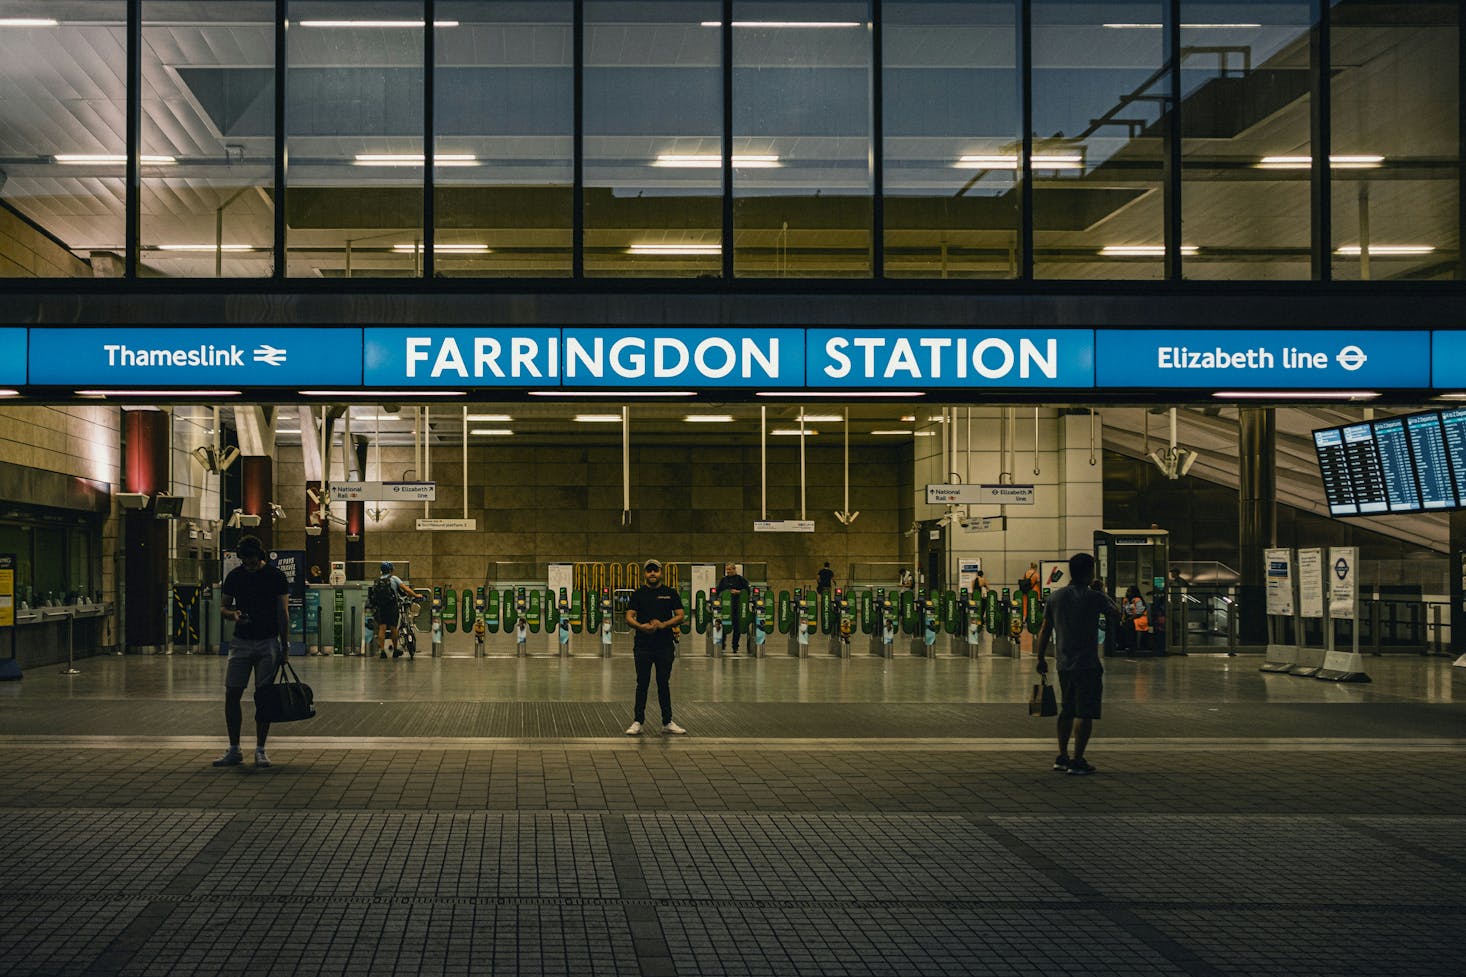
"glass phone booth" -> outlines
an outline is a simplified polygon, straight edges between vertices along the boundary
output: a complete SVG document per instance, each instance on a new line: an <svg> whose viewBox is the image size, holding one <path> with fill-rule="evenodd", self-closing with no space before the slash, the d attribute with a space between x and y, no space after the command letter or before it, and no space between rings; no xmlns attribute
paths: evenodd
<svg viewBox="0 0 1466 977"><path fill-rule="evenodd" d="M1148 609L1148 632L1136 634L1127 628L1123 634L1108 634L1104 650L1105 655L1122 654L1165 654L1165 625L1168 606L1166 584L1169 568L1169 532L1161 529L1117 530L1096 530L1093 537L1097 579L1102 581L1106 592L1118 603L1122 603L1130 587L1138 589Z"/></svg>

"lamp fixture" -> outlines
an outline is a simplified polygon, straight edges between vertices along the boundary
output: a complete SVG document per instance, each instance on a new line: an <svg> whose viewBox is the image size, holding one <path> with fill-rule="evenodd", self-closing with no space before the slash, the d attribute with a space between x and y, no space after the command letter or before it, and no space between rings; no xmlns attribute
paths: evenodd
<svg viewBox="0 0 1466 977"><path fill-rule="evenodd" d="M1181 23L1181 29L1260 29L1263 25L1259 23ZM1154 29L1158 30L1163 28L1162 23L1106 23L1101 26L1107 29Z"/></svg>
<svg viewBox="0 0 1466 977"><path fill-rule="evenodd" d="M580 423L620 423L622 419L621 414L578 414L573 417L574 421Z"/></svg>
<svg viewBox="0 0 1466 977"><path fill-rule="evenodd" d="M687 256L706 255L721 255L721 244L633 244L628 247L627 253L633 255L683 255Z"/></svg>
<svg viewBox="0 0 1466 977"><path fill-rule="evenodd" d="M656 167L673 168L722 168L722 154L692 154L664 153L658 155L651 165ZM780 157L776 154L742 154L734 153L731 158L733 167L748 168L775 168L781 166Z"/></svg>
<svg viewBox="0 0 1466 977"><path fill-rule="evenodd" d="M734 417L729 414L691 414L684 416L684 423L730 423L734 421Z"/></svg>
<svg viewBox="0 0 1466 977"><path fill-rule="evenodd" d="M996 169L1017 170L1019 166L1018 156L1013 154L971 154L961 156L953 167L964 169ZM1083 165L1083 155L1073 154L1054 155L1050 154L1035 154L1032 158L1032 169L1061 170L1081 169Z"/></svg>
<svg viewBox="0 0 1466 977"><path fill-rule="evenodd" d="M242 396L241 391L235 390L200 390L178 389L170 390L99 389L95 390L77 390L75 395L83 397L135 397L158 398L188 397L193 398Z"/></svg>
<svg viewBox="0 0 1466 977"><path fill-rule="evenodd" d="M52 27L59 26L59 21L49 18L18 18L0 18L0 28L43 27Z"/></svg>
<svg viewBox="0 0 1466 977"><path fill-rule="evenodd" d="M506 414L469 414L466 419L471 422L509 422L513 420L513 416Z"/></svg>
<svg viewBox="0 0 1466 977"><path fill-rule="evenodd" d="M759 397L778 398L798 398L802 399L821 398L856 399L861 398L896 398L909 399L927 396L925 391L806 391L782 390L780 391L759 391L755 395Z"/></svg>
<svg viewBox="0 0 1466 977"><path fill-rule="evenodd" d="M811 428L798 429L800 428L774 428L769 431L770 436L800 436L807 437L816 436L820 433L816 430Z"/></svg>
<svg viewBox="0 0 1466 977"><path fill-rule="evenodd" d="M410 400L428 397L449 397L466 396L466 391L456 390L378 391L374 390L299 390L301 396L328 398L355 398L368 397L378 399L399 399Z"/></svg>
<svg viewBox="0 0 1466 977"><path fill-rule="evenodd" d="M562 398L569 397L598 398L614 398L627 400L645 398L678 397L696 397L696 391L665 390L614 390L606 391L584 390L533 390L528 392L529 396Z"/></svg>
<svg viewBox="0 0 1466 977"><path fill-rule="evenodd" d="M0 397L16 397L20 396L20 391L13 389L0 389Z"/></svg>
<svg viewBox="0 0 1466 977"><path fill-rule="evenodd" d="M124 154L56 154L52 157L56 163L63 165L125 165L129 158ZM175 165L177 161L176 157L169 155L141 155L138 161L143 165Z"/></svg>
<svg viewBox="0 0 1466 977"><path fill-rule="evenodd" d="M227 253L252 252L256 250L255 246L244 244L163 244L157 246L157 250L168 252L202 252L211 253L222 252Z"/></svg>
<svg viewBox="0 0 1466 977"><path fill-rule="evenodd" d="M914 434L914 431L910 429L881 429L877 430L871 430L869 433L874 436L910 436Z"/></svg>
<svg viewBox="0 0 1466 977"><path fill-rule="evenodd" d="M1330 154L1329 159L1331 168L1341 169L1379 168L1386 157L1377 154ZM1256 165L1258 168L1288 170L1296 170L1309 169L1312 165L1312 157L1308 155L1272 155L1262 157Z"/></svg>
<svg viewBox="0 0 1466 977"><path fill-rule="evenodd" d="M203 445L195 448L189 453L207 472L216 474L225 471L234 464L240 456L239 448L232 446L221 447L217 452L211 446Z"/></svg>
<svg viewBox="0 0 1466 977"><path fill-rule="evenodd" d="M296 22L296 26L302 27L332 29L341 28L394 28L421 29L427 23L423 20L302 20ZM433 24L435 28L459 27L459 21L443 20L435 20Z"/></svg>
<svg viewBox="0 0 1466 977"><path fill-rule="evenodd" d="M136 510L146 508L149 502L149 494L140 492L116 492L114 496L121 509Z"/></svg>
<svg viewBox="0 0 1466 977"><path fill-rule="evenodd" d="M359 153L354 156L353 165L365 166L410 167L424 165L426 154ZM433 164L438 167L451 166L463 167L481 165L478 157L471 154L433 154Z"/></svg>
<svg viewBox="0 0 1466 977"><path fill-rule="evenodd" d="M156 519L173 519L181 516L186 497L159 492L154 498L153 504Z"/></svg>
<svg viewBox="0 0 1466 977"><path fill-rule="evenodd" d="M1431 254L1437 249L1433 246L1425 245L1384 245L1370 244L1367 251L1370 256L1403 256ZM1362 256L1365 249L1358 245L1339 247L1335 253L1342 256Z"/></svg>
<svg viewBox="0 0 1466 977"><path fill-rule="evenodd" d="M262 521L262 517L257 514L246 513L241 509L235 509L225 523L228 528L251 528L258 527Z"/></svg>
<svg viewBox="0 0 1466 977"><path fill-rule="evenodd" d="M482 428L480 429L471 429L469 433L472 435L483 436L513 436L515 432L511 429L503 428Z"/></svg>
<svg viewBox="0 0 1466 977"><path fill-rule="evenodd" d="M466 243L435 243L433 249L434 253L461 254L486 254L491 253L491 249L486 244ZM393 253L421 254L425 249L424 245L419 242L407 244L396 244L392 246Z"/></svg>
<svg viewBox="0 0 1466 977"><path fill-rule="evenodd" d="M802 413L792 419L799 422L801 420L807 423L837 423L844 420L843 415L835 414L818 414Z"/></svg>
<svg viewBox="0 0 1466 977"><path fill-rule="evenodd" d="M783 21L733 21L731 25L736 28L769 29L800 28L856 28L866 26L861 22L805 22ZM699 26L708 27L722 27L722 21L703 21Z"/></svg>
<svg viewBox="0 0 1466 977"><path fill-rule="evenodd" d="M1296 390L1282 391L1217 391L1211 395L1218 399L1267 399L1290 400L1344 400L1348 401L1377 399L1382 395L1378 392L1366 391L1300 391Z"/></svg>
<svg viewBox="0 0 1466 977"><path fill-rule="evenodd" d="M1113 257L1163 257L1165 253L1165 245L1111 245L1102 247L1099 251L1100 256ZM1181 245L1179 249L1182 255L1196 255L1200 249L1196 246Z"/></svg>

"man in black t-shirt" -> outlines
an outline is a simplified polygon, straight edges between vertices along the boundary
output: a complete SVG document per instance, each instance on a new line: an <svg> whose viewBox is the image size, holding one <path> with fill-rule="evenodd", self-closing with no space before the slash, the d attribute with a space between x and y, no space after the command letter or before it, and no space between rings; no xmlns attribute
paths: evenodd
<svg viewBox="0 0 1466 977"><path fill-rule="evenodd" d="M747 579L737 572L736 565L730 562L725 564L725 573L716 586L717 592L727 600L731 609L732 653L738 654L742 630L740 618L741 604L744 595L748 592L750 585Z"/></svg>
<svg viewBox="0 0 1466 977"><path fill-rule="evenodd" d="M817 593L826 593L830 591L832 587L834 578L834 574L830 567L830 563L827 560L817 575Z"/></svg>
<svg viewBox="0 0 1466 977"><path fill-rule="evenodd" d="M645 584L631 594L626 613L626 620L634 630L634 655L637 680L634 721L626 731L627 735L640 735L644 729L646 703L652 670L655 668L663 733L682 735L687 731L673 721L669 680L675 656L674 629L684 620L685 612L678 592L661 584L662 563L654 559L644 564Z"/></svg>
<svg viewBox="0 0 1466 977"><path fill-rule="evenodd" d="M225 713L230 748L212 764L217 767L237 765L244 761L239 746L242 721L241 698L252 673L256 691L273 683L275 674L288 651L289 643L287 597L289 586L283 571L266 563L266 554L259 538L244 535L239 541L236 552L242 563L226 576L221 587L223 618L236 622L227 663ZM265 748L270 723L256 716L257 742L255 752L255 766L270 767Z"/></svg>
<svg viewBox="0 0 1466 977"><path fill-rule="evenodd" d="M1118 625L1121 614L1107 593L1090 587L1094 572L1094 557L1087 553L1078 553L1069 560L1070 584L1052 592L1044 607L1044 618L1036 643L1037 670L1042 676L1049 670L1045 657L1051 638L1057 643L1056 655L1062 699L1058 719L1058 755L1053 764L1054 770L1074 775L1087 775L1096 771L1085 759L1084 753L1092 731L1092 723L1101 716L1103 669L1098 652L1098 623L1103 617L1111 634ZM1074 734L1075 751L1071 760L1068 751L1071 730Z"/></svg>

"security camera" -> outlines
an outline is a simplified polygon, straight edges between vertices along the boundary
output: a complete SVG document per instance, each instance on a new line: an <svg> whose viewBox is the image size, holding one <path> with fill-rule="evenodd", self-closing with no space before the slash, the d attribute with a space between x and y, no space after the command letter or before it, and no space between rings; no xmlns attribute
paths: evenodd
<svg viewBox="0 0 1466 977"><path fill-rule="evenodd" d="M273 519L277 521L284 521L286 517L286 511L282 505L276 502L270 502L269 505Z"/></svg>
<svg viewBox="0 0 1466 977"><path fill-rule="evenodd" d="M1178 473L1178 477L1183 477L1187 475L1199 456L1197 451L1183 451L1183 458Z"/></svg>

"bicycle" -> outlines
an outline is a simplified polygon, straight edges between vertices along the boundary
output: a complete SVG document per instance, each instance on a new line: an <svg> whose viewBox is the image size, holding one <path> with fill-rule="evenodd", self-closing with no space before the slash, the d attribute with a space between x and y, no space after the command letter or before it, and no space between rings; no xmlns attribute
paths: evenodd
<svg viewBox="0 0 1466 977"><path fill-rule="evenodd" d="M404 594L398 597L399 605L398 648L405 650L411 660L415 658L417 639L417 632L415 619L419 609L418 605L423 601L422 597L409 597Z"/></svg>

